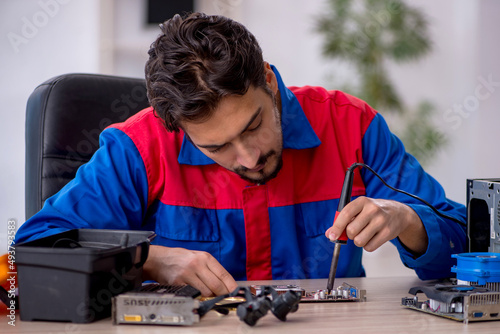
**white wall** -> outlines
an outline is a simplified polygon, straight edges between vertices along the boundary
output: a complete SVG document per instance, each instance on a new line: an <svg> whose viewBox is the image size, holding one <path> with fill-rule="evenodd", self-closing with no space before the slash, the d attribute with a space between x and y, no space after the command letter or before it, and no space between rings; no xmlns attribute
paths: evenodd
<svg viewBox="0 0 500 334"><path fill-rule="evenodd" d="M437 108L436 121L440 128L448 135L449 143L427 170L440 181L445 188L450 198L462 203L466 202L466 178L499 178L500 172L497 167L500 157L495 151L495 142L500 139L500 134L495 128L499 118L500 98L500 45L497 32L500 28L498 17L500 13L500 2L492 0L471 1L467 0L458 1L440 1L420 3L428 15L431 24L434 43L434 50L425 60L410 66L391 66L392 76L407 101L414 102L425 97L434 102ZM482 83L491 79L495 85L489 88Z"/></svg>
<svg viewBox="0 0 500 334"><path fill-rule="evenodd" d="M72 0L24 0L22 1L0 1L0 8L0 74L0 95L2 101L0 131L1 162L0 167L0 254L4 253L7 242L7 221L12 218L20 225L24 220L24 136L25 108L28 97L38 84L54 76L68 72L98 72L99 2L95 0L86 1Z"/></svg>
<svg viewBox="0 0 500 334"><path fill-rule="evenodd" d="M142 77L147 50L159 31L154 27L145 28L142 23L144 12L143 2L134 0L24 0L0 2L1 39L0 44L0 92L3 102L0 137L2 162L0 166L0 254L5 247L8 218L17 218L19 225L24 219L24 117L26 100L36 85L53 76L68 72L97 72ZM500 160L495 148L500 135L495 128L500 117L497 109L500 105L500 84L494 84L490 92L480 87L481 99L473 99L482 78L500 82L500 45L498 41L500 2L493 0L443 0L410 3L420 6L429 17L434 48L432 53L418 64L390 66L390 73L403 97L411 105L426 97L437 106L437 123L449 135L450 143L427 169L445 188L450 198L465 204L465 180L473 177L500 177L497 166ZM320 55L321 37L314 32L314 19L324 8L326 0L250 0L197 0L197 8L211 14L223 14L241 21L255 34L263 49L265 59L276 65L288 85L325 85L331 83L331 77L345 77L351 73L347 66L324 60ZM406 275L412 272L402 267L393 246L388 245L365 257L365 265L370 276ZM44 15L39 12L47 12L40 3L54 3L60 3L57 12L45 21L39 21L39 30L15 51L7 36L11 32L22 36L22 30L26 20L33 22L33 16L40 20ZM462 114L453 111L454 105L464 105Z"/></svg>

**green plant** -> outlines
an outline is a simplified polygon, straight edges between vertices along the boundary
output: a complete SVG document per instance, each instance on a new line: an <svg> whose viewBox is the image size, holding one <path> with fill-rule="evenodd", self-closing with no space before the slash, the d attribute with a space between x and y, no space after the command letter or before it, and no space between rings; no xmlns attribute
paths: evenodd
<svg viewBox="0 0 500 334"><path fill-rule="evenodd" d="M390 79L386 67L387 62L403 63L415 61L427 54L432 49L428 31L428 24L424 15L419 9L408 6L402 0L328 0L328 8L318 19L318 31L324 35L323 53L326 58L337 59L348 62L353 66L358 74L357 82L345 83L339 88L362 99L379 111L390 112L396 116L398 127L395 131L403 141L408 151L422 163L427 162L446 141L444 134L437 129L432 121L434 108L430 102L422 102L413 110L404 103Z"/></svg>

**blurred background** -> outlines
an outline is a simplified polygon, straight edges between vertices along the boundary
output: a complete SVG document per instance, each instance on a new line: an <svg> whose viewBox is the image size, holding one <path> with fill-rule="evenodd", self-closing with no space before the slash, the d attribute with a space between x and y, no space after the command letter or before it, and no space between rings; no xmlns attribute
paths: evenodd
<svg viewBox="0 0 500 334"><path fill-rule="evenodd" d="M414 153L425 161L425 169L443 185L450 199L466 204L466 178L489 178L500 177L496 144L500 139L499 123L500 117L500 19L500 0L448 0L417 2L403 1L404 7L399 6L397 1L380 0L375 7L366 7L364 0L271 0L169 0L175 10L184 8L228 16L244 24L257 38L264 52L264 58L278 68L287 86L318 85L333 89L341 88L368 98L389 121L395 132L408 139ZM6 253L8 221L15 220L18 228L24 221L24 134L26 100L37 85L54 76L74 72L109 74L142 78L148 48L159 33L158 18L165 19L172 15L155 8L154 0L32 0L14 1L0 0L0 96L2 101L0 128L0 254ZM396 51L392 49L374 64L400 102L400 108L370 100L369 87L378 88L364 84L372 65L360 58L359 50L367 50L367 43L376 40L390 44L395 38L419 40L418 48L400 43ZM394 246L388 244L373 253L365 253L363 263L369 276L396 276L415 275L402 266ZM339 39L340 35L354 38L355 43L349 46ZM411 130L427 128L423 136ZM406 32L415 36L396 34L394 29ZM341 8L349 8L351 12L339 13ZM425 124L414 121L424 118ZM419 109L423 100L429 102ZM402 16L402 8L408 11ZM329 52L323 52L330 45Z"/></svg>

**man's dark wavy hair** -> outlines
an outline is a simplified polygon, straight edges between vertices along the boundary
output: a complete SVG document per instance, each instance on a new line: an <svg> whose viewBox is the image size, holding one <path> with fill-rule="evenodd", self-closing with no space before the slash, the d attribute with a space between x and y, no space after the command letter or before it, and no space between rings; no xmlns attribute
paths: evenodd
<svg viewBox="0 0 500 334"><path fill-rule="evenodd" d="M145 72L148 98L157 115L162 119L167 130L178 132L182 122L203 122L209 118L223 97L233 95L244 95L250 86L264 88L267 92L262 51L255 37L241 24L223 16L211 16L201 13L194 13L184 17L177 15L160 25L162 33L151 46Z"/></svg>

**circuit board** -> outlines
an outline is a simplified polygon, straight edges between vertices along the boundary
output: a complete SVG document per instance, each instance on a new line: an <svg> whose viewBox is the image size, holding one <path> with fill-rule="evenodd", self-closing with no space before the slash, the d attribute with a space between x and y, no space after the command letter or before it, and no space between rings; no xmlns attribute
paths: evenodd
<svg viewBox="0 0 500 334"><path fill-rule="evenodd" d="M407 308L426 313L466 323L470 322L500 320L500 292L490 290L486 288L455 285L437 285L434 287L414 287L408 292L415 297L403 297L401 305ZM425 293L427 299L419 300L417 293Z"/></svg>
<svg viewBox="0 0 500 334"><path fill-rule="evenodd" d="M297 285L273 285L272 287L279 293L285 293L289 290L297 291L301 292L302 297L300 301L301 303L314 302L357 302L366 301L366 290L362 290L345 282L342 285L333 290L329 293L325 290L307 291L303 288ZM251 288L253 294L258 295L261 290L261 285L252 285Z"/></svg>

